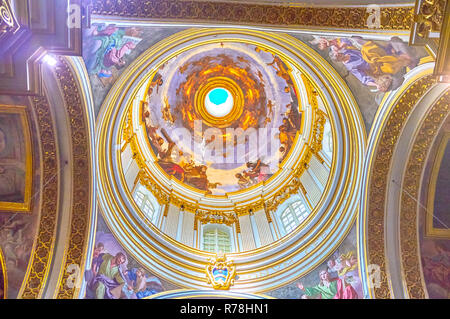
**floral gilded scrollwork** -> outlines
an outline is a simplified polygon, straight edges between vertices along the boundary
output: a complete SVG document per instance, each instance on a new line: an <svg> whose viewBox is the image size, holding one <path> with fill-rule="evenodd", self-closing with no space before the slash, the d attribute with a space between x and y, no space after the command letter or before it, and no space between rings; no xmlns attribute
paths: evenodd
<svg viewBox="0 0 450 319"><path fill-rule="evenodd" d="M158 1L134 0L130 1L112 0L92 0L92 13L97 15L155 19L162 20L196 20L248 24L282 25L315 26L334 28L368 29L367 23L369 15L365 7L344 7L340 8L322 7L286 6L232 2L184 1L177 0L165 1ZM413 7L382 7L380 13L381 22L380 29L389 30L409 30L413 14Z"/></svg>

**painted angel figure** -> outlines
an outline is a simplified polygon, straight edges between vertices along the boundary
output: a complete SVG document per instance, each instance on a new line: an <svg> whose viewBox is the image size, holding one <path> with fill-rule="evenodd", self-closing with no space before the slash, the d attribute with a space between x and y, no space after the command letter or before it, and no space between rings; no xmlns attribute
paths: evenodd
<svg viewBox="0 0 450 319"><path fill-rule="evenodd" d="M131 28L127 29L118 27L114 25L109 25L105 27L102 25L93 25L87 32L87 40L83 48L87 68L90 74L96 74L100 77L108 78L112 76L111 68L114 66L120 68L124 66L126 62L124 59L125 55L130 53L132 49L134 49L141 39L134 37L140 32L135 28Z"/></svg>

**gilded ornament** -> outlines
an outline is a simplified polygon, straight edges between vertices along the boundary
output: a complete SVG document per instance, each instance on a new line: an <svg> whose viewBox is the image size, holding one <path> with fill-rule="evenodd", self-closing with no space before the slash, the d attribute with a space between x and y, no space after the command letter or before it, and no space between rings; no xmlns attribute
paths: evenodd
<svg viewBox="0 0 450 319"><path fill-rule="evenodd" d="M85 182L91 180L90 161L90 149L88 137L88 129L85 117L86 113L83 107L84 104L81 93L73 73L65 59L60 57L58 66L55 70L56 76L63 90L63 95L71 129L73 156L72 160L73 164L72 173L72 210L68 240L65 253L65 263L62 268L64 272L59 282L58 291L56 297L58 299L69 299L77 297L77 287L67 284L67 280L71 274L67 271L70 265L79 265L80 269L84 269L84 249L87 242L89 228L90 212L90 193L91 195L90 183Z"/></svg>
<svg viewBox="0 0 450 319"><path fill-rule="evenodd" d="M232 260L228 261L225 254L216 254L215 258L208 258L208 263L205 268L205 271L207 279L207 283L212 285L213 289L227 290L233 285L236 277L236 268Z"/></svg>
<svg viewBox="0 0 450 319"><path fill-rule="evenodd" d="M19 293L19 298L30 299L36 299L41 297L44 289L45 283L52 260L52 251L56 234L58 193L59 187L59 170L56 140L53 120L47 98L43 97L36 97L32 99L32 105L37 118L37 125L41 148L42 174L42 180L47 182L42 185L41 190L42 197L41 212L34 248L31 255L26 277Z"/></svg>

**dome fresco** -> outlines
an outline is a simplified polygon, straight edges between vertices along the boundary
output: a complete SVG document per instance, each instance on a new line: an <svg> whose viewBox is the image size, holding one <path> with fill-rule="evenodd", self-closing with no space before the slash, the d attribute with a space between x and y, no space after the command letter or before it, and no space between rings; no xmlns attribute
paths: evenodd
<svg viewBox="0 0 450 319"><path fill-rule="evenodd" d="M149 143L159 166L169 175L185 184L213 195L223 195L229 192L239 191L266 181L280 169L280 165L290 150L297 135L301 135L302 111L295 82L292 78L292 67L271 51L247 43L231 42L223 42L198 46L182 53L169 60L160 67L149 82L146 96L142 108L142 120L145 124Z"/></svg>

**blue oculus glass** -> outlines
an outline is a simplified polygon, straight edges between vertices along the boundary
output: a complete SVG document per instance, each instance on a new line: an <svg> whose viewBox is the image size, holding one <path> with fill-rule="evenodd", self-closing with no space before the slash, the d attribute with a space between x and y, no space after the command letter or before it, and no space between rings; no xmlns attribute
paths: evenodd
<svg viewBox="0 0 450 319"><path fill-rule="evenodd" d="M219 88L215 88L208 94L209 98L210 101L216 105L219 105L225 103L228 98L229 94L225 89Z"/></svg>

